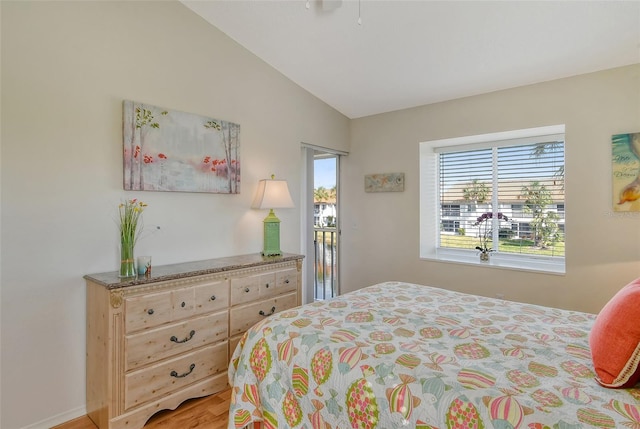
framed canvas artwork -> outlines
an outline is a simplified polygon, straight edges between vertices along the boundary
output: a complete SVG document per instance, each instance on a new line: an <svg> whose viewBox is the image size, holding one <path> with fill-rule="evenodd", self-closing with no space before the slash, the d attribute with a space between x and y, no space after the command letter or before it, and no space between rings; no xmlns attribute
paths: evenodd
<svg viewBox="0 0 640 429"><path fill-rule="evenodd" d="M378 174L373 174L365 175L365 192L371 193L372 192L400 192L404 191L404 173L380 173Z"/></svg>
<svg viewBox="0 0 640 429"><path fill-rule="evenodd" d="M640 211L640 133L631 133L627 134L618 134L612 136L612 159L613 207L614 211L625 212L636 212Z"/></svg>
<svg viewBox="0 0 640 429"><path fill-rule="evenodd" d="M240 125L225 121L190 113L181 112L132 101L124 100L123 105L123 177L125 190L200 192L236 194L240 192Z"/></svg>

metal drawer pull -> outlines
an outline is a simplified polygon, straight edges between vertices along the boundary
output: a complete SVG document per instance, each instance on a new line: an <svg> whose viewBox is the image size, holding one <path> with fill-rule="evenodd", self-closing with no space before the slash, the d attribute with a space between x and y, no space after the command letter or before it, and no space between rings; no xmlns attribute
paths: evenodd
<svg viewBox="0 0 640 429"><path fill-rule="evenodd" d="M244 290L246 293L250 292L250 290L247 286Z"/></svg>
<svg viewBox="0 0 640 429"><path fill-rule="evenodd" d="M171 376L177 378L183 378L189 375L195 368L195 363L192 363L188 372L182 374L178 374L175 370L170 373Z"/></svg>
<svg viewBox="0 0 640 429"><path fill-rule="evenodd" d="M291 283L290 282L289 278L288 280L287 278L284 283L287 284Z"/></svg>
<svg viewBox="0 0 640 429"><path fill-rule="evenodd" d="M184 308L186 304L185 304L184 300L181 304L181 307Z"/></svg>
<svg viewBox="0 0 640 429"><path fill-rule="evenodd" d="M271 312L268 314L267 314L262 310L259 311L259 315L264 316L269 316L275 313L276 308L274 305L271 309Z"/></svg>
<svg viewBox="0 0 640 429"><path fill-rule="evenodd" d="M194 337L195 333L195 330L191 330L188 337L186 337L182 340L177 340L179 339L175 336L170 337L170 341L177 343L184 343L190 340Z"/></svg>
<svg viewBox="0 0 640 429"><path fill-rule="evenodd" d="M269 285L271 284L267 283L265 284L266 288L269 288L271 286Z"/></svg>
<svg viewBox="0 0 640 429"><path fill-rule="evenodd" d="M150 309L147 311L148 315L152 315L154 314L154 310L152 309Z"/></svg>
<svg viewBox="0 0 640 429"><path fill-rule="evenodd" d="M215 301L216 300L216 296L214 295L212 295L210 299L211 301Z"/></svg>

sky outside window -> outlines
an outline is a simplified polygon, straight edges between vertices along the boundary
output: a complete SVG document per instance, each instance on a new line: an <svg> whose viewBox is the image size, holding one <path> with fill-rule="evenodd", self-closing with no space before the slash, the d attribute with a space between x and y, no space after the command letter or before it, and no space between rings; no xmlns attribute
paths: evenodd
<svg viewBox="0 0 640 429"><path fill-rule="evenodd" d="M336 186L336 159L332 157L333 158L317 159L314 160L314 188L324 187L326 189L330 189Z"/></svg>

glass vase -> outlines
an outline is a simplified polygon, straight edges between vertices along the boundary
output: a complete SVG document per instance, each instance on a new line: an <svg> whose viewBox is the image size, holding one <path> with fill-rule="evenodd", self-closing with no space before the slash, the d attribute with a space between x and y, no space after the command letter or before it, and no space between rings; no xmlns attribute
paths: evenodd
<svg viewBox="0 0 640 429"><path fill-rule="evenodd" d="M120 248L121 261L120 264L119 277L123 278L132 277L136 276L134 253L134 244L131 242L122 242Z"/></svg>

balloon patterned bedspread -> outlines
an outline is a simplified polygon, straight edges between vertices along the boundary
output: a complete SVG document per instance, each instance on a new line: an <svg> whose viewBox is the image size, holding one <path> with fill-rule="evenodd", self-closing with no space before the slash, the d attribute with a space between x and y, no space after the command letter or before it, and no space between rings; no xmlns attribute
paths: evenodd
<svg viewBox="0 0 640 429"><path fill-rule="evenodd" d="M387 281L326 301L316 302L276 314L255 325L245 335L233 354L229 374L232 391L229 428L241 428L259 422L260 427L323 429L336 428L499 429L640 428L640 388L617 390L603 388L595 382L587 337L596 315L469 295L427 286Z"/></svg>

